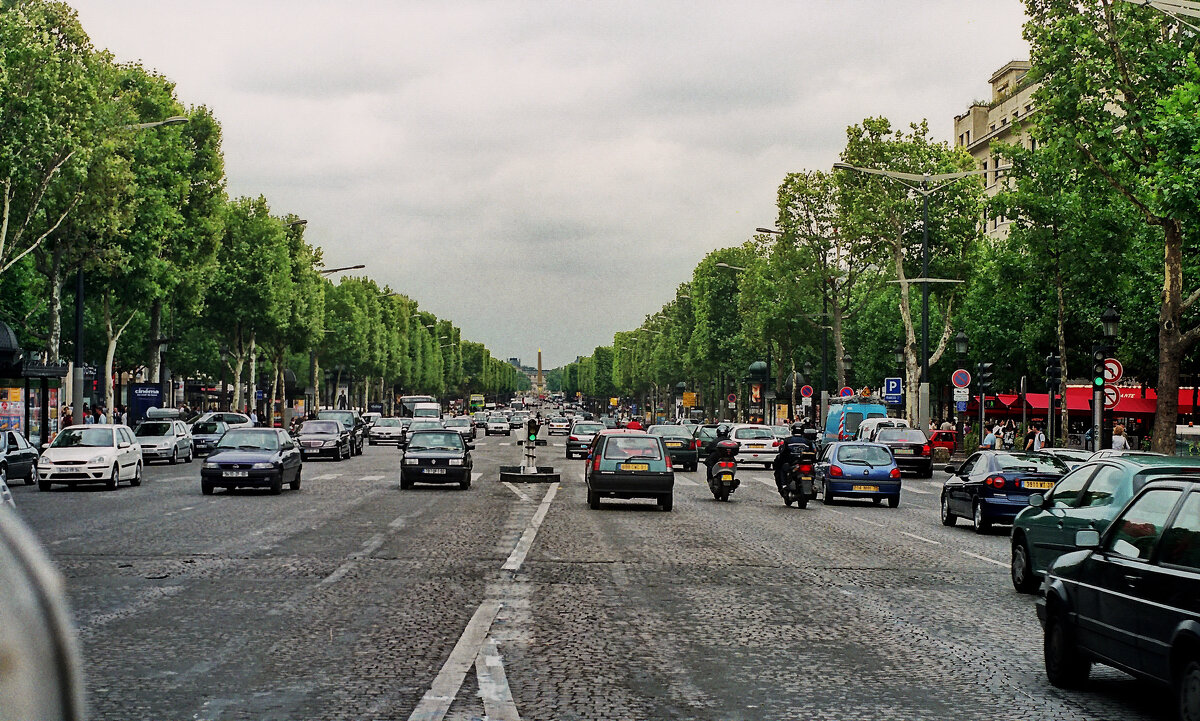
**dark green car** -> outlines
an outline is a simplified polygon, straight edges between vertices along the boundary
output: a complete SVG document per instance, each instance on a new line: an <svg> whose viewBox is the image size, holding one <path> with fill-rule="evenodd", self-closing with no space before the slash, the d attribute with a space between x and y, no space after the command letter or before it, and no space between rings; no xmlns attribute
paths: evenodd
<svg viewBox="0 0 1200 721"><path fill-rule="evenodd" d="M1081 530L1104 531L1128 500L1150 480L1157 477L1200 474L1200 459L1152 455L1138 455L1122 457L1110 457L1084 464L1068 473L1047 493L1030 495L1029 505L1015 517L1011 538L1011 576L1014 587L1021 593L1036 592L1046 570L1061 555L1075 550L1075 533Z"/></svg>
<svg viewBox="0 0 1200 721"><path fill-rule="evenodd" d="M672 464L660 437L637 431L607 429L597 434L590 449L585 474L588 504L592 510L600 509L601 498L618 498L622 499L647 498L655 500L662 511L672 510L674 476Z"/></svg>

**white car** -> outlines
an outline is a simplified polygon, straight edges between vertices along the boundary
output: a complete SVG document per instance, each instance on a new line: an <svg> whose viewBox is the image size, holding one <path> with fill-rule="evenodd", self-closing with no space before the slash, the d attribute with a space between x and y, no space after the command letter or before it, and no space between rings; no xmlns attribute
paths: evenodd
<svg viewBox="0 0 1200 721"><path fill-rule="evenodd" d="M507 436L511 436L511 427L509 422L503 415L493 415L488 418L485 430L485 436L496 434L502 434Z"/></svg>
<svg viewBox="0 0 1200 721"><path fill-rule="evenodd" d="M403 419L391 417L383 417L378 419L368 428L368 445L385 444L398 444L404 434Z"/></svg>
<svg viewBox="0 0 1200 721"><path fill-rule="evenodd" d="M229 412L208 412L193 421L192 425L207 421L220 421L225 423L230 428L249 427L253 426L249 417L241 413Z"/></svg>
<svg viewBox="0 0 1200 721"><path fill-rule="evenodd" d="M141 449L131 429L124 425L98 424L94 425L73 425L63 429L45 449L38 462L38 486L40 491L49 491L54 484L74 485L79 484L105 484L109 490L116 489L119 481L126 480L133 486L140 486L143 464Z"/></svg>
<svg viewBox="0 0 1200 721"><path fill-rule="evenodd" d="M194 441L186 424L177 420L146 420L139 424L135 430L135 436L141 447L143 462L148 463L152 460L165 460L172 464L178 463L180 459L187 463L191 462L195 454Z"/></svg>
<svg viewBox="0 0 1200 721"><path fill-rule="evenodd" d="M737 461L739 465L747 463L760 463L769 468L776 459L779 449L779 443L772 430L769 426L753 424L735 424L731 433L731 439L739 443Z"/></svg>
<svg viewBox="0 0 1200 721"><path fill-rule="evenodd" d="M548 434L553 435L558 434L569 435L570 431L570 421L564 417L554 417L549 420L548 429Z"/></svg>

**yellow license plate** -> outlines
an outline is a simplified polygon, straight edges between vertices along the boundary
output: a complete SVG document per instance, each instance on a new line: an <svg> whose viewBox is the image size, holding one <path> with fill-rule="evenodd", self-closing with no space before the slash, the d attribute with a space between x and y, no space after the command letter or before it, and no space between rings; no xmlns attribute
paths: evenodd
<svg viewBox="0 0 1200 721"><path fill-rule="evenodd" d="M760 449L765 448L765 446L761 444L749 444L748 447L752 449Z"/></svg>
<svg viewBox="0 0 1200 721"><path fill-rule="evenodd" d="M879 490L877 485L854 485L852 488L853 491L857 491L876 492Z"/></svg>
<svg viewBox="0 0 1200 721"><path fill-rule="evenodd" d="M1023 485L1027 488L1043 490L1047 490L1054 487L1054 482L1046 481L1024 481Z"/></svg>
<svg viewBox="0 0 1200 721"><path fill-rule="evenodd" d="M619 466L620 470L627 471L645 471L649 470L648 464L640 463L624 463Z"/></svg>
<svg viewBox="0 0 1200 721"><path fill-rule="evenodd" d="M666 443L666 447L678 448L683 446L684 445L680 442L670 442Z"/></svg>

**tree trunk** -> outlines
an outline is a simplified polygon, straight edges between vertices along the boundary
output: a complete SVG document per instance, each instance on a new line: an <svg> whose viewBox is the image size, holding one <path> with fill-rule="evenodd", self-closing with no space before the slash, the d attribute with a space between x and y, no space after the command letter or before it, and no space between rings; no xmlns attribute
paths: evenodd
<svg viewBox="0 0 1200 721"><path fill-rule="evenodd" d="M1182 354L1181 332L1182 300L1182 231L1178 221L1166 221L1164 225L1164 281L1159 320L1159 371L1157 387L1157 403L1151 447L1152 451L1173 455L1175 450L1175 430L1178 413L1178 396L1180 365Z"/></svg>
<svg viewBox="0 0 1200 721"><path fill-rule="evenodd" d="M837 384L839 389L848 385L848 381L844 361L845 349L843 333L843 308L835 285L831 300L831 319L830 324L832 328Z"/></svg>
<svg viewBox="0 0 1200 721"><path fill-rule="evenodd" d="M1056 263L1057 323L1057 346L1060 359L1060 376L1058 392L1062 397L1061 414L1058 437L1062 441L1060 445L1066 448L1069 429L1069 409L1066 401L1067 367L1067 350L1065 330L1065 303L1061 270ZM1050 389L1051 397L1048 404L1048 421L1051 416L1049 409L1052 405L1055 389Z"/></svg>
<svg viewBox="0 0 1200 721"><path fill-rule="evenodd" d="M269 426L274 427L274 410L276 406L277 399L277 395L280 385L280 378L281 374L280 367L280 354L277 354L272 360L274 369L272 376L267 413Z"/></svg>
<svg viewBox="0 0 1200 721"><path fill-rule="evenodd" d="M242 373L245 367L246 361L246 354L240 350L235 356L233 371L233 411L241 413L245 407L242 391Z"/></svg>
<svg viewBox="0 0 1200 721"><path fill-rule="evenodd" d="M103 310L107 339L107 344L105 362L105 400L104 409L110 423L114 407L114 381L113 377L115 353L119 339L134 317L135 313L131 312L129 318L118 328L114 328L111 310L111 300L109 291L105 291L103 295Z"/></svg>
<svg viewBox="0 0 1200 721"><path fill-rule="evenodd" d="M148 346L147 381L161 384L163 380L160 375L161 369L161 347L163 304L161 299L156 299L152 304L150 311L148 338Z"/></svg>
<svg viewBox="0 0 1200 721"><path fill-rule="evenodd" d="M249 353L249 359L250 363L248 383L248 403L251 409L257 409L257 360L256 335L253 331L250 336Z"/></svg>
<svg viewBox="0 0 1200 721"><path fill-rule="evenodd" d="M57 363L59 359L62 330L62 319L61 315L62 305L61 297L63 284L61 254L56 251L51 262L51 268L48 280L50 294L48 311L50 324L47 342L47 356L50 363Z"/></svg>

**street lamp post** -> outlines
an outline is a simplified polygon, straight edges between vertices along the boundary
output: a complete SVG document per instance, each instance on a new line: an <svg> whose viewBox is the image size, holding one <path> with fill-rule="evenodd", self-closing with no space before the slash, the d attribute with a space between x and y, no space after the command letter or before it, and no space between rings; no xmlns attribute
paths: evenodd
<svg viewBox="0 0 1200 721"><path fill-rule="evenodd" d="M842 358L847 380L846 379L847 386L854 388L851 380L851 376L853 368L853 356L847 351Z"/></svg>
<svg viewBox="0 0 1200 721"><path fill-rule="evenodd" d="M309 387L312 393L311 398L311 405L305 409L307 414L314 411L320 406L319 382L319 363L315 347L310 352ZM353 270L365 268L365 264L358 264L349 266L318 270L317 275L327 275L348 270ZM288 227L307 224L307 219L301 219L284 224Z"/></svg>
<svg viewBox="0 0 1200 721"><path fill-rule="evenodd" d="M959 368L964 368L969 347L969 339L964 330L960 329L955 338L956 353L958 357L958 364ZM965 442L963 438L964 424L962 414L958 412L956 407L956 433L957 437L956 442L960 444L965 448Z"/></svg>
<svg viewBox="0 0 1200 721"><path fill-rule="evenodd" d="M906 394L905 383L903 383L906 354L902 341L895 349L895 358L898 370L898 374L902 380L901 387L901 397L900 404L902 409L906 409L906 402L905 404Z"/></svg>
<svg viewBox="0 0 1200 721"><path fill-rule="evenodd" d="M1094 448L1098 450L1111 446L1111 434L1105 439L1105 416L1104 411L1105 387L1104 383L1094 383L1093 394L1093 434ZM1103 340L1101 344L1105 358L1114 351L1114 341L1119 327L1120 313L1111 305L1103 311L1100 317ZM1155 432L1163 432L1157 428Z"/></svg>
<svg viewBox="0 0 1200 721"><path fill-rule="evenodd" d="M922 198L922 272L920 278L906 280L911 283L919 283L922 287L922 348L920 386L918 396L918 424L922 429L928 426L930 414L929 401L929 283L961 283L961 280L935 279L929 277L929 237L928 204L929 197L960 179L986 173L982 170L937 174L918 174L859 167L840 162L833 165L835 170L848 170L885 177L918 193Z"/></svg>

